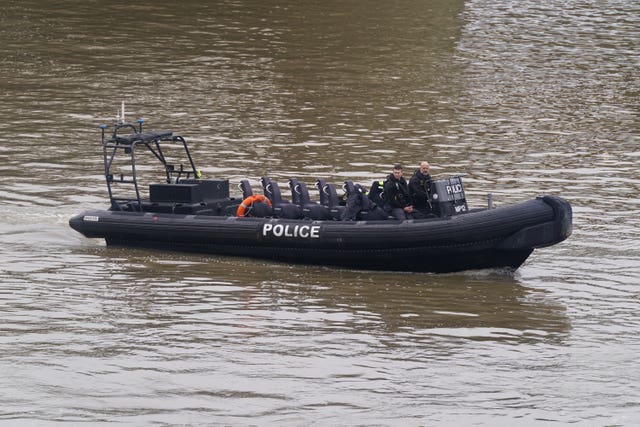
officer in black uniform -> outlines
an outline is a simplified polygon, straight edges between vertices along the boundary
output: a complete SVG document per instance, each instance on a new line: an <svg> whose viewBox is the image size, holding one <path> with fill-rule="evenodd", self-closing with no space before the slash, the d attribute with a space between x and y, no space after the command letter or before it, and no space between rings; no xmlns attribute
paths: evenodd
<svg viewBox="0 0 640 427"><path fill-rule="evenodd" d="M427 161L423 161L408 182L411 200L414 210L414 217L426 217L431 216L432 212L431 197L431 187L432 179L429 173L430 166Z"/></svg>
<svg viewBox="0 0 640 427"><path fill-rule="evenodd" d="M402 176L403 172L402 165L396 164L393 169L393 173L388 176L384 184L383 198L385 202L384 209L395 218L401 220L412 218L413 207L411 204L411 199L407 182Z"/></svg>

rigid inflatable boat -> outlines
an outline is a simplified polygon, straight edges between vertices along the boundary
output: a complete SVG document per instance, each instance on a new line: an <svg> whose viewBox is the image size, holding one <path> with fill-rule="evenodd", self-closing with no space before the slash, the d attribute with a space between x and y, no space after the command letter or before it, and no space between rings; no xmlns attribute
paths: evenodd
<svg viewBox="0 0 640 427"><path fill-rule="evenodd" d="M305 184L293 178L289 181L292 201L284 198L277 183L267 177L262 178L262 194L254 194L248 180L240 181L241 197L230 196L228 179L204 179L196 167L185 138L170 131L143 131L143 121L134 124L121 121L110 130L101 124L105 176L110 202L108 209L86 211L70 219L70 226L87 237L105 239L107 244L258 258L287 262L360 269L442 273L474 269L501 268L517 269L535 249L553 245L566 239L572 233L572 212L570 204L560 197L546 195L510 206L469 209L460 176L431 182L433 217L401 221L372 215L381 194L364 194L359 186L347 181L344 185L346 200L341 200L335 187L322 178L316 182L319 201L313 201ZM150 159L157 167L156 180L145 186L141 175L151 174Z"/></svg>

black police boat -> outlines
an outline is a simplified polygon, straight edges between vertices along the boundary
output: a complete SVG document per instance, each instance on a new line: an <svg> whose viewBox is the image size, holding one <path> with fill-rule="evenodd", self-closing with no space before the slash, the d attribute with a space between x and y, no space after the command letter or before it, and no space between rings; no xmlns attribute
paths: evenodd
<svg viewBox="0 0 640 427"><path fill-rule="evenodd" d="M346 201L341 200L335 186L320 178L316 184L320 201L313 201L305 184L293 178L289 180L292 200L285 200L277 183L267 177L262 177L262 194L254 194L248 179L240 182L242 197L231 197L228 179L203 179L195 165L185 138L170 131L143 131L143 120L136 124L119 122L108 133L106 125L101 126L105 176L110 202L108 209L86 211L69 219L70 226L88 238L104 238L107 244L258 258L287 262L333 266L355 269L445 273L473 269L502 268L517 269L535 249L553 245L566 239L572 233L572 210L568 202L556 196L546 195L514 205L492 208L468 209L460 176L434 181L431 186L434 217L400 221L379 215L375 190L365 196L360 186L347 181L344 185ZM157 172L148 185L143 184L143 175L154 175L151 168L155 164Z"/></svg>

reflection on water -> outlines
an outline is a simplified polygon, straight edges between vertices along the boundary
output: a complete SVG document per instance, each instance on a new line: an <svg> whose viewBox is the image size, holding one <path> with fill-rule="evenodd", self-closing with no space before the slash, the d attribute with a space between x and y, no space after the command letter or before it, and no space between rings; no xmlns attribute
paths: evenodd
<svg viewBox="0 0 640 427"><path fill-rule="evenodd" d="M307 424L310 419L322 424L442 425L464 419L494 425L497 419L534 423L545 420L603 425L637 424L638 279L640 275L638 113L640 10L632 1L486 3L482 1L325 2L314 4L219 1L129 2L9 1L0 12L0 88L4 96L0 108L0 297L2 305L0 417L13 425L76 421L133 424ZM563 244L535 252L515 275L496 271L448 275L370 273L235 259L112 248L84 238L67 227L68 218L82 209L106 206L97 124L111 122L122 99L127 102L130 118L145 117L148 128L172 128L185 134L205 176L256 180L266 174L282 182L293 175L311 184L320 176L337 183L347 178L363 183L383 177L394 162L409 168L427 158L436 177L463 172L471 205L484 205L488 191L500 205L551 192L568 198L574 206L574 235Z"/></svg>
<svg viewBox="0 0 640 427"><path fill-rule="evenodd" d="M408 333L418 339L426 334L446 337L445 329L489 333L468 338L507 340L560 338L569 330L563 307L548 299L539 291L522 287L518 278L507 272L473 272L462 275L423 275L362 272L298 266L232 258L211 258L96 246L91 250L86 248L79 252L62 248L59 254L49 256L46 263L34 264L40 253L31 259L17 258L3 269L17 279L22 273L32 281L29 291L39 294L42 290L71 283L91 281L92 289L78 288L80 294L73 298L71 289L54 305L51 300L46 306L66 305L73 299L98 299L103 309L107 308L109 300L117 306L126 298L127 307L117 308L135 310L129 314L115 317L142 317L153 319L158 317L148 308L175 311L179 318L183 313L179 307L198 313L198 307L209 307L205 314L210 315L211 307L223 305L228 309L250 312L253 318L268 322L260 328L262 333L269 333L271 321L278 320L271 311L296 311L302 316L315 313L336 314L337 320L362 333L400 334L406 339ZM225 281L215 279L211 272L224 271L228 275ZM56 246L60 243L50 235L50 245ZM291 328L310 326L305 321L299 325L293 324ZM25 294L26 300L37 299L33 295ZM78 245L70 239L65 245ZM324 321L324 314L320 314L317 320ZM454 332L454 337L465 332Z"/></svg>
<svg viewBox="0 0 640 427"><path fill-rule="evenodd" d="M18 390L6 402L5 417L26 410L30 398L47 398L47 406L38 406L44 415L51 404L61 408L61 420L86 419L95 421L105 416L124 421L148 412L169 420L183 408L194 406L225 418L263 416L266 421L277 421L290 404L317 407L317 413L335 420L343 409L356 413L373 409L380 401L378 393L401 392L404 399L437 400L426 377L468 361L470 351L480 358L493 344L503 346L505 354L484 357L505 362L529 347L560 347L571 330L563 307L539 290L523 287L515 277L497 272L442 276L376 274L237 260L107 248L97 246L79 251L66 249L36 269L17 265L2 300L13 309L5 313L5 337L0 345L9 351L5 362L21 375L10 375L2 390ZM463 389L451 382L456 376L448 374L439 381L449 396L461 396ZM487 375L477 372L477 378L465 378L472 388L487 383ZM512 371L503 376L491 374L494 382L513 381ZM322 385L320 389L306 391L308 381ZM81 411L64 403L68 398L76 401ZM166 406L170 397L179 399L179 404ZM55 391L66 399L48 397ZM220 401L238 402L228 406ZM239 402L251 402L247 408Z"/></svg>

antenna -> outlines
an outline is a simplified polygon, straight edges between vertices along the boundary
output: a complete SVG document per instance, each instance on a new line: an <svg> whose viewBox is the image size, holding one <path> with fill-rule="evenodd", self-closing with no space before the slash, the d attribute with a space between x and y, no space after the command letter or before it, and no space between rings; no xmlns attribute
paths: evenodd
<svg viewBox="0 0 640 427"><path fill-rule="evenodd" d="M121 108L117 110L116 119L116 123L119 124L123 124L126 122L125 113L125 102L121 100Z"/></svg>

